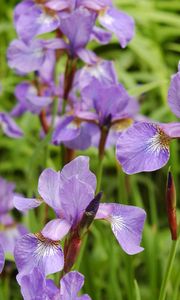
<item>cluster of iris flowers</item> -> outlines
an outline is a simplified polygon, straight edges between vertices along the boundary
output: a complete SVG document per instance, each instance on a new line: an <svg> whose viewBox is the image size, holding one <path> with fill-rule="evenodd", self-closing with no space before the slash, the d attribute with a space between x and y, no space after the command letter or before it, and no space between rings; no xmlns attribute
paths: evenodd
<svg viewBox="0 0 180 300"><path fill-rule="evenodd" d="M25 300L40 299L68 300L81 299L91 299L88 295L77 296L84 282L84 277L77 270L72 271L81 247L81 243L91 224L97 220L105 220L110 223L113 234L124 251L130 255L140 253L143 249L140 245L146 213L142 208L114 203L100 203L103 194L100 190L100 181L102 174L102 162L106 148L115 146L117 159L125 173L130 174L146 171L156 170L164 166L169 158L169 145L171 140L180 137L180 122L164 124L153 121L139 115L139 106L137 100L130 96L123 85L118 81L113 62L104 60L99 57L88 47L93 40L104 45L109 43L114 33L123 49L134 37L134 19L125 13L116 9L109 0L24 0L15 7L14 14L14 24L17 34L17 39L11 42L7 54L8 65L20 76L25 76L30 73L29 79L18 84L15 89L17 103L10 113L0 112L0 121L4 134L15 139L23 137L23 131L16 125L14 118L19 117L27 112L37 115L41 123L40 140L49 133L51 134L51 143L63 147L66 156L62 170L57 172L51 169L45 169L40 175L38 185L39 198L26 198L14 192L15 186L0 178L0 196L1 200L0 211L0 221L3 229L0 235L0 270L2 271L6 252L12 252L18 270L17 281L21 288L22 295ZM24 213L41 205L45 205L54 211L55 218L47 221L41 232L29 233L27 229L14 221L9 213L14 207ZM180 118L180 70L171 79L168 95L168 103L173 113ZM89 159L86 155L74 158L76 150L84 150L90 147L97 147L100 164L96 183L96 176L89 170ZM52 279L46 277L61 270L60 286L56 286ZM65 71L61 74L57 74L57 66L63 56L66 60ZM79 61L83 67L79 68Z"/></svg>

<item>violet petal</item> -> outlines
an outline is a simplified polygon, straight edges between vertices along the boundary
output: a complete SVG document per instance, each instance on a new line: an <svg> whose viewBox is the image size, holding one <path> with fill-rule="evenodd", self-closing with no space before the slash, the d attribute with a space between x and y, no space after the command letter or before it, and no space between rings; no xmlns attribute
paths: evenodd
<svg viewBox="0 0 180 300"><path fill-rule="evenodd" d="M146 215L145 211L141 208L132 206L117 204L100 204L99 209L96 215L95 219L105 219L111 223L111 227L113 232L115 236L122 248L126 253L132 255L140 252L144 249L139 246L142 236L142 232Z"/></svg>
<svg viewBox="0 0 180 300"><path fill-rule="evenodd" d="M169 143L170 139L161 129L160 125L151 123L142 122L138 122L121 134L120 135L117 144L116 152L117 158L122 166L123 170L128 174L132 174L145 171L151 171L159 169L164 166L167 162L169 158Z"/></svg>

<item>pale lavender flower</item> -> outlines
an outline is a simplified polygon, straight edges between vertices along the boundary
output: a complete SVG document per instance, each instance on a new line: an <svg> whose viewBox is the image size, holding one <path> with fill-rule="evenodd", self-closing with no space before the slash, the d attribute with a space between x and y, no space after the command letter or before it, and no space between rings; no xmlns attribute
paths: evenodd
<svg viewBox="0 0 180 300"><path fill-rule="evenodd" d="M31 272L26 275L20 276L18 273L17 278L17 280L21 288L21 293L23 297L24 300L32 300L36 299L43 300L55 300L56 295L58 294L59 290L51 279L46 279L45 275L36 267Z"/></svg>
<svg viewBox="0 0 180 300"><path fill-rule="evenodd" d="M121 134L117 142L116 154L119 161L125 173L130 174L146 171L153 171L162 168L168 162L170 155L170 149L169 149L171 140L178 138L180 138L180 123L160 123L154 122L147 121L149 122L138 122L136 123L126 131ZM180 117L180 99L179 95L180 91L180 71L177 74L173 76L171 82L170 87L168 93L168 102L172 110L177 117Z"/></svg>
<svg viewBox="0 0 180 300"><path fill-rule="evenodd" d="M52 138L53 143L56 144L64 143L66 146L67 140L69 148L76 149L83 149L74 147L78 144L73 143L77 137L79 142L85 149L92 145L99 144L93 141L94 140L98 141L102 127L107 127L112 133L113 141L115 136L114 131L118 132L130 125L138 110L138 105L136 101L129 96L125 89L121 84L117 84L115 74L111 65L110 62L104 62L95 68L84 68L77 77L80 81L80 88L83 87L81 93L82 98L81 101L76 100L79 105L75 106L73 102L74 109L71 115L68 114L64 116L62 121L55 128ZM107 72L103 73L104 67L108 66ZM82 75L82 74L84 74L84 80ZM86 134L86 140L84 139Z"/></svg>
<svg viewBox="0 0 180 300"><path fill-rule="evenodd" d="M77 122L75 116L66 114L68 115L66 116L61 117L56 126L52 136L52 140L53 144L58 145L62 143L67 147L71 149L78 150L84 150L88 148L92 145L92 137L97 134L97 129L96 125L92 124L89 124L85 122Z"/></svg>
<svg viewBox="0 0 180 300"><path fill-rule="evenodd" d="M101 83L107 86L107 85L114 84L118 84L117 74L116 73L114 65L112 61L102 60L100 60L97 64L93 65L87 65L85 66L81 69L79 71L75 78L77 77L78 85L79 89L81 90L90 84L93 79L96 79Z"/></svg>
<svg viewBox="0 0 180 300"><path fill-rule="evenodd" d="M12 41L8 49L7 54L8 63L10 67L11 68L23 74L25 74L34 71L38 71L43 67L44 63L45 65L47 60L51 60L51 57L49 57L49 51L66 48L66 44L65 43L62 39L58 39L44 40L39 39L37 40L32 40L27 43L26 43L21 40L16 40ZM54 59L53 62L54 64Z"/></svg>
<svg viewBox="0 0 180 300"><path fill-rule="evenodd" d="M86 223L86 217L92 215L94 211L91 222L92 222L97 210L97 219L105 219L111 223L112 230L121 246L127 254L134 254L144 250L139 245L141 238L142 231L145 218L145 214L144 210L140 208L112 203L112 204L99 204L100 196L98 195L94 198L96 183L95 175L89 171L89 158L82 156L75 159L65 166L61 172L56 172L51 169L45 169L40 176L39 180L38 189L39 193L44 201L55 210L57 218L47 223L41 232L37 235L30 234L25 236L17 242L15 252L15 259L20 272L26 272L37 265L44 270L47 264L46 260L48 259L48 272L46 269L46 274L60 270L62 266L54 255L55 251L48 248L48 253L51 253L51 261L47 256L47 247L50 247L50 241L52 249L55 242L64 238L69 233L73 236L78 236L85 225L81 225ZM15 196L14 203L18 209L25 210L30 207L35 207L35 199L23 199ZM91 207L93 202L97 202L95 206Z"/></svg>
<svg viewBox="0 0 180 300"><path fill-rule="evenodd" d="M100 24L108 30L115 34L117 37L122 48L126 47L126 45L130 42L134 35L134 22L133 18L124 12L117 9L113 7L112 2L112 1L107 0L101 1L103 0L90 1L92 0L81 0L77 1L77 6L84 7L92 11L96 11L99 15L98 19ZM100 42L101 40L103 38L100 38Z"/></svg>
<svg viewBox="0 0 180 300"><path fill-rule="evenodd" d="M106 11L104 15L100 15L99 20L100 24L106 28L107 29L113 32L117 37L122 48L125 48L129 42L130 42L134 35L134 21L132 17L128 15L124 12L118 10L112 7Z"/></svg>
<svg viewBox="0 0 180 300"><path fill-rule="evenodd" d="M26 42L30 41L34 36L49 32L51 32L58 28L60 21L58 13L56 11L52 10L46 8L45 3L31 0L24 0L15 7L14 14L14 20L15 28L20 39L21 39Z"/></svg>
<svg viewBox="0 0 180 300"><path fill-rule="evenodd" d="M72 271L63 276L63 277L60 281L60 289L59 293L56 297L55 300L91 300L91 298L86 294L79 296L78 295L78 294L82 287L84 283L84 276L80 273L76 271Z"/></svg>
<svg viewBox="0 0 180 300"><path fill-rule="evenodd" d="M93 79L89 85L85 87L82 91L82 97L83 101L89 103L89 107L86 111L82 111L76 112L76 115L84 120L91 121L101 126L108 126L107 122L111 122L109 123L112 124L126 118L130 118L131 112L130 115L126 109L129 104L132 100L132 97L130 97L125 89L122 84L109 84L105 86L103 82L96 79Z"/></svg>
<svg viewBox="0 0 180 300"><path fill-rule="evenodd" d="M84 294L85 295L77 296L82 287L84 283L84 276L80 273L76 271L70 272L63 276L63 277L60 281L60 289L55 286L54 282L50 279L46 279L44 275L38 268L34 268L31 273L28 274L21 277L17 277L19 283L21 287L21 292L24 300L40 299L43 300L80 300L89 300L91 299L88 295Z"/></svg>

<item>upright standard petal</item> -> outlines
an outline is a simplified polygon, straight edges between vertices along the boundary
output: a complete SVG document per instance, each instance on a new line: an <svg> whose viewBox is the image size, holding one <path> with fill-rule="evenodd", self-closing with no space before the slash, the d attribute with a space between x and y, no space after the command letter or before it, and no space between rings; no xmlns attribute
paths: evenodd
<svg viewBox="0 0 180 300"><path fill-rule="evenodd" d="M38 191L41 196L46 203L54 209L57 214L59 214L61 209L61 205L59 196L60 180L60 172L57 172L49 168L47 169L45 169L41 174L39 178L38 185Z"/></svg>
<svg viewBox="0 0 180 300"><path fill-rule="evenodd" d="M171 109L174 114L179 118L180 118L180 70L177 74L173 75L171 81L170 86L168 92L168 102Z"/></svg>
<svg viewBox="0 0 180 300"><path fill-rule="evenodd" d="M94 192L92 189L92 187L87 184L83 182L75 175L69 179L64 182L60 188L60 194L61 204L63 212L63 217L74 227L77 225L81 218L86 208L91 201L94 197Z"/></svg>
<svg viewBox="0 0 180 300"><path fill-rule="evenodd" d="M87 10L83 9L78 9L66 17L61 19L60 25L60 29L69 40L69 45L70 55L74 56L77 50L85 47L89 40L96 17L96 14L88 12Z"/></svg>
<svg viewBox="0 0 180 300"><path fill-rule="evenodd" d="M159 169L164 166L167 162L169 158L169 145L171 138L165 133L161 127L161 124L157 124L142 122L138 122L121 134L117 142L116 152L117 158L126 174L132 174L145 171L153 171Z"/></svg>
<svg viewBox="0 0 180 300"><path fill-rule="evenodd" d="M63 269L64 263L64 258L62 250L59 244L59 242L50 240L45 238L40 232L36 234L29 234L25 235L17 241L14 252L15 260L18 270L22 275L25 275L32 271L36 266L42 272L46 275L52 274L59 271Z"/></svg>
<svg viewBox="0 0 180 300"><path fill-rule="evenodd" d="M114 8L109 8L104 15L100 15L99 20L102 26L115 33L119 40L119 42L122 48L125 48L126 46L134 36L134 22L133 18L125 13Z"/></svg>
<svg viewBox="0 0 180 300"><path fill-rule="evenodd" d="M54 50L50 49L48 49L46 55L45 59L39 70L39 75L43 82L48 83L53 82L54 71L56 60L56 55Z"/></svg>
<svg viewBox="0 0 180 300"><path fill-rule="evenodd" d="M85 156L79 156L73 160L69 163L64 166L61 172L61 180L64 181L65 181L69 179L74 176L80 180L81 181L91 186L94 191L95 191L96 187L96 176L90 171L89 166L89 157Z"/></svg>
<svg viewBox="0 0 180 300"><path fill-rule="evenodd" d="M60 300L60 299L65 300L73 300L77 299L86 300L90 300L91 298L87 295L83 295L79 297L78 298L78 294L82 287L84 283L84 276L80 273L76 271L72 271L68 273L61 279L60 284L60 294L62 298L57 298Z"/></svg>
<svg viewBox="0 0 180 300"><path fill-rule="evenodd" d="M4 265L5 261L4 252L2 247L0 244L0 274L2 272Z"/></svg>
<svg viewBox="0 0 180 300"><path fill-rule="evenodd" d="M122 85L112 85L104 86L104 84L96 79L93 79L89 85L83 89L82 94L83 99L91 99L92 103L92 106L95 110L97 114L99 123L101 125L105 125L108 117L110 116L111 120L117 116L119 116L123 110L127 105L128 104L129 96L128 94Z"/></svg>
<svg viewBox="0 0 180 300"><path fill-rule="evenodd" d="M142 209L137 207L125 205L117 204L100 204L99 209L96 215L95 219L105 219L111 223L111 227L113 232L115 236L122 248L126 253L132 255L140 252L144 249L139 246L142 236L142 232L146 215L145 211Z"/></svg>
<svg viewBox="0 0 180 300"><path fill-rule="evenodd" d="M20 278L20 276L18 276L18 281L21 287L21 293L24 299L25 300L39 299L44 300L50 300L54 299L54 297L58 292L58 288L57 288L52 280L46 280L45 276L36 266L29 274L25 275ZM49 287L51 288L51 292L49 294Z"/></svg>

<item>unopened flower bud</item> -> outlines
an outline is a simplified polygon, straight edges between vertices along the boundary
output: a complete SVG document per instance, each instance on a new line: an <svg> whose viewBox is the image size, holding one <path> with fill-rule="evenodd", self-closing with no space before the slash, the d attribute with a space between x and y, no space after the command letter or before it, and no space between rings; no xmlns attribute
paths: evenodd
<svg viewBox="0 0 180 300"><path fill-rule="evenodd" d="M81 236L87 231L94 219L96 215L102 195L102 192L99 192L95 197L89 204L86 209L84 213L80 223L79 226L79 232Z"/></svg>
<svg viewBox="0 0 180 300"><path fill-rule="evenodd" d="M174 181L172 173L169 170L168 174L166 192L166 202L168 218L169 225L171 233L172 240L177 240L177 227L176 210L176 190Z"/></svg>

